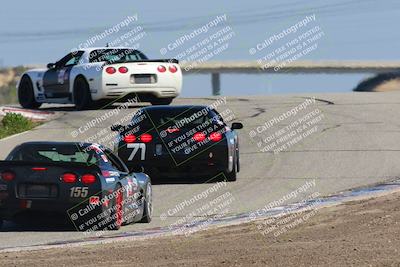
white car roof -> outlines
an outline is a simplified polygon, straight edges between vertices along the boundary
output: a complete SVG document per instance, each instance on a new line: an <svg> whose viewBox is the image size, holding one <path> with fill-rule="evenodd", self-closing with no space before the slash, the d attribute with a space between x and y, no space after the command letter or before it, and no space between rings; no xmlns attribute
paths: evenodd
<svg viewBox="0 0 400 267"><path fill-rule="evenodd" d="M135 50L134 48L126 47L88 47L90 48L78 49L76 50L79 51L90 52L94 50L107 49L130 49Z"/></svg>
<svg viewBox="0 0 400 267"><path fill-rule="evenodd" d="M112 49L130 49L135 50L134 48L126 47L89 47L91 48L78 49L75 51L82 51L84 52L80 60L81 64L89 63L90 62L89 57L90 53L95 50Z"/></svg>

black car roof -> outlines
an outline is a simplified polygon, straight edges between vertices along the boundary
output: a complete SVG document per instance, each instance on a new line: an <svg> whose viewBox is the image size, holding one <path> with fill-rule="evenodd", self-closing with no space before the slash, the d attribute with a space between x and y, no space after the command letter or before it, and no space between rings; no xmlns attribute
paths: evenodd
<svg viewBox="0 0 400 267"><path fill-rule="evenodd" d="M149 106L141 108L142 110L151 111L157 111L176 110L182 110L193 109L198 110L206 108L210 108L206 105L176 105L172 106L166 105L162 105L158 106Z"/></svg>
<svg viewBox="0 0 400 267"><path fill-rule="evenodd" d="M28 142L25 142L19 145L22 145L20 146L31 145L50 145L48 146L55 145L65 145L78 146L82 146L86 147L89 146L94 145L94 143L90 143L72 142L65 142L47 141L32 141ZM102 148L105 148L101 145L98 145Z"/></svg>

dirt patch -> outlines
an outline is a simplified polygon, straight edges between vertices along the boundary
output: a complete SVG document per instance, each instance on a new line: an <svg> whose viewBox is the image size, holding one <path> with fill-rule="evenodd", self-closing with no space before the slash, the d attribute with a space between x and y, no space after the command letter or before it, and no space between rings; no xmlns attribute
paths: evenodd
<svg viewBox="0 0 400 267"><path fill-rule="evenodd" d="M111 244L28 252L0 253L0 266L182 266L346 266L350 265L375 266L400 266L400 260L400 192L368 200L350 202L334 207L320 209L309 219L284 233L276 237L272 234L262 235L254 222L246 224L205 231L186 237L182 236L160 238L142 241L115 243Z"/></svg>

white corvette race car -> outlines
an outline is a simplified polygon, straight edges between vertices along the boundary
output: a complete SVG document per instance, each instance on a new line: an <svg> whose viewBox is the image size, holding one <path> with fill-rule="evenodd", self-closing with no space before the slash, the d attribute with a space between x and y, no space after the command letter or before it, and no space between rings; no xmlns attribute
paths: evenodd
<svg viewBox="0 0 400 267"><path fill-rule="evenodd" d="M70 53L55 63L49 63L46 69L33 69L24 73L17 85L18 97L21 106L25 108L38 108L43 103L52 103L75 104L76 109L80 110L91 107L96 103L101 103L113 100L120 102L132 98L150 102L154 105L162 104L167 105L171 103L173 99L179 95L182 87L182 73L177 60L173 59L150 60L140 51L128 48L120 48L103 47L79 50Z"/></svg>

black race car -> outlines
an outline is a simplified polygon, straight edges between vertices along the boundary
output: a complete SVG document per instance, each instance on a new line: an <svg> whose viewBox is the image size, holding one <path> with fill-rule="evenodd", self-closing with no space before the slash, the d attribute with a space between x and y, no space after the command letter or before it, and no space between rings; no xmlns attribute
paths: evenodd
<svg viewBox="0 0 400 267"><path fill-rule="evenodd" d="M78 231L91 231L107 229L119 229L121 225L137 221L150 222L152 214L152 185L149 177L143 173L131 173L123 162L108 149L100 145L87 143L47 142L29 142L17 146L8 156L5 161L0 161L0 221L9 220L25 223L32 218L50 220L55 217L61 217L72 221Z"/></svg>
<svg viewBox="0 0 400 267"><path fill-rule="evenodd" d="M230 127L226 125L222 116L213 108L209 106L153 106L140 109L133 117L129 125L112 125L111 130L119 132L116 142L115 151L127 166L140 166L152 177L172 177L213 175L224 174L223 178L229 181L235 181L240 168L239 157L239 147L238 134L233 130L243 128L242 123L233 123Z"/></svg>

